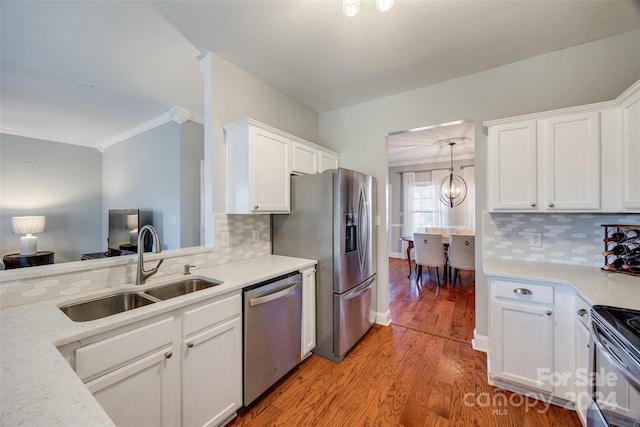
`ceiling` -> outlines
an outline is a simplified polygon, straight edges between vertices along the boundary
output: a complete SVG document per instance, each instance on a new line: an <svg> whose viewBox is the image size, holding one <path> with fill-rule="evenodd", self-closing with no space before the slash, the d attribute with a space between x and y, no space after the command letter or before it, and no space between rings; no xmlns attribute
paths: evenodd
<svg viewBox="0 0 640 427"><path fill-rule="evenodd" d="M411 165L421 163L444 161L450 161L451 155L450 143L454 143L453 150L454 160L475 159L475 127L473 121L458 121L414 130L389 134L387 138L389 166L396 166Z"/></svg>
<svg viewBox="0 0 640 427"><path fill-rule="evenodd" d="M203 109L203 79L198 66L198 55L211 50L318 112L322 112L421 87L545 53L640 28L640 7L637 1L594 0L580 1L469 1L457 0L437 1L397 0L393 9L385 13L376 12L373 2L364 0L359 15L348 19L342 14L340 0L235 1L12 1L0 0L1 59L0 127L1 131L92 146L96 146L177 106L202 115Z"/></svg>

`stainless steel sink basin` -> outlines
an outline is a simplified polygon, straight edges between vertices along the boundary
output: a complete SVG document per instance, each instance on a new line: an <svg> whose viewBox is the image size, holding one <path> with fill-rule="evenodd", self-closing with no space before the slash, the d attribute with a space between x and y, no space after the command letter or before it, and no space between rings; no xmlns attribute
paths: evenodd
<svg viewBox="0 0 640 427"><path fill-rule="evenodd" d="M81 322L99 319L154 303L154 301L139 293L128 292L126 293L120 293L94 299L87 301L69 304L59 307L70 319L77 322Z"/></svg>
<svg viewBox="0 0 640 427"><path fill-rule="evenodd" d="M212 287L222 284L221 281L209 279L194 278L192 279L185 279L166 285L144 291L146 294L161 300L165 300Z"/></svg>

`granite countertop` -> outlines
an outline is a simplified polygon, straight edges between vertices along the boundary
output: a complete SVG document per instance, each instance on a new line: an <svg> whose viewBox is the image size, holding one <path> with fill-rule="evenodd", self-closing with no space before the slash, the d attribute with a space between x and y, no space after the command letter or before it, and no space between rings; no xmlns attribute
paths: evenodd
<svg viewBox="0 0 640 427"><path fill-rule="evenodd" d="M113 426L112 422L56 348L63 345L144 319L171 311L201 300L233 292L238 292L243 288L291 272L308 268L317 263L313 260L272 255L267 255L251 259L204 268L193 269L191 278L203 277L223 280L224 284L190 294L160 302L98 320L78 323L70 320L58 309L58 305L71 301L83 300L82 296L64 297L7 309L0 311L1 343L0 377L1 381L0 424L18 426ZM138 291L161 285L161 282L146 286L126 285L104 289L100 293L92 292L91 297L128 289ZM166 281L176 281L175 277Z"/></svg>
<svg viewBox="0 0 640 427"><path fill-rule="evenodd" d="M569 285L576 289L580 295L593 305L598 304L640 310L640 277L604 271L597 267L590 267L560 264L517 261L491 258L487 258L482 261L485 275L517 279L533 280L543 282Z"/></svg>

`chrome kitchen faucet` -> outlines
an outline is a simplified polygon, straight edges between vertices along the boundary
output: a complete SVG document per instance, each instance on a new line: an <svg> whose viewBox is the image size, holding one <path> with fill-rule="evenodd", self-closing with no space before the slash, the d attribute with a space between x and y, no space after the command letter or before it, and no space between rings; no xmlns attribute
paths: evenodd
<svg viewBox="0 0 640 427"><path fill-rule="evenodd" d="M145 225L140 230L138 234L137 245L138 261L136 281L135 285L140 285L144 284L146 278L156 273L161 264L163 263L164 259L160 259L158 263L155 267L148 271L144 269L143 255L144 251L144 244L143 242L145 233L151 233L152 239L152 245L154 249L154 253L161 253L161 248L160 239L156 229L151 225Z"/></svg>

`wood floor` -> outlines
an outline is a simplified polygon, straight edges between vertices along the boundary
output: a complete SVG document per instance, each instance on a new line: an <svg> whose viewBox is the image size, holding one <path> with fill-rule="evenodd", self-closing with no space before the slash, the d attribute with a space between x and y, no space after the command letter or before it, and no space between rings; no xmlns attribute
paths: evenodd
<svg viewBox="0 0 640 427"><path fill-rule="evenodd" d="M462 275L463 286L449 289L445 286L438 288L424 273L424 284L416 285L414 272L411 279L407 278L408 267L406 261L390 259L390 303L393 323L390 327L374 326L340 364L335 363L315 355L311 356L249 407L241 410L229 426L405 426L409 427L452 426L581 426L576 413L498 389L487 384L486 354L472 350L470 345L474 324L474 293L472 272Z"/></svg>

